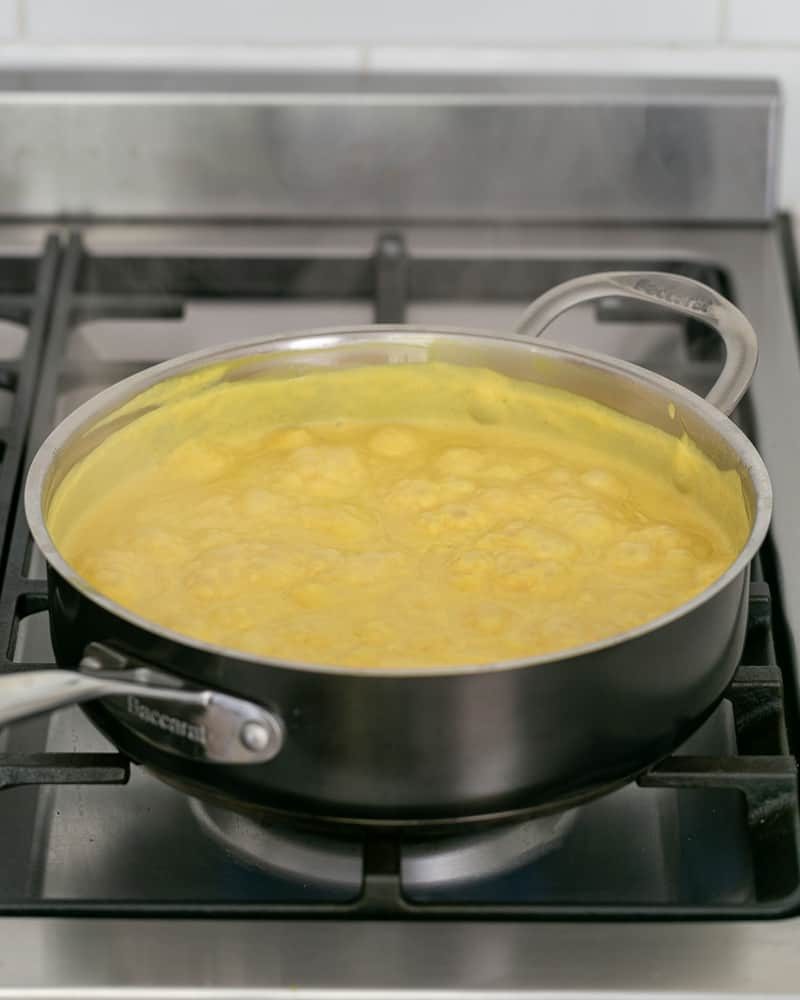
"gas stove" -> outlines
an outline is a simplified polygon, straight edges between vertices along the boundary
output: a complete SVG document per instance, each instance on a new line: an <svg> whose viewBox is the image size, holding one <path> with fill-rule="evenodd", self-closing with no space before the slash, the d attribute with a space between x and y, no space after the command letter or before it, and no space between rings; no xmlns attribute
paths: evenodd
<svg viewBox="0 0 800 1000"><path fill-rule="evenodd" d="M123 758L76 709L11 727L0 735L0 996L523 996L528 997L794 995L800 982L800 817L796 768L800 618L800 526L792 499L800 494L798 279L789 225L774 212L774 138L778 101L770 85L564 82L337 83L339 90L250 80L211 93L211 82L187 77L171 100L147 81L96 80L96 90L55 98L52 79L34 77L0 111L30 171L28 187L5 210L24 217L0 226L0 416L3 420L0 513L5 526L0 554L0 668L8 672L52 663L42 562L28 535L19 497L27 461L53 424L98 390L158 360L224 342L339 324L417 322L508 330L529 300L559 281L591 271L628 268L678 271L721 289L747 313L760 337L760 368L736 419L756 442L773 476L777 504L770 538L753 567L746 650L726 699L680 751L625 788L557 817L509 817L485 829L454 829L432 839L413 833L330 834L264 811L243 816L189 799ZM721 348L704 326L608 299L568 313L548 336L633 360L704 393L720 370ZM617 136L612 150L590 170L580 152L595 126L587 107ZM543 135L562 154L562 184L546 176L555 152L531 175L531 159ZM59 107L73 130L62 182L57 176L51 129L64 130ZM507 142L513 125L515 139L489 185L490 137ZM482 157L446 186L441 176L467 147ZM286 167L295 152L318 155L298 176ZM217 150L221 124L248 145ZM738 141L753 151L746 165L726 158ZM112 109L126 126L113 142ZM260 172L242 157L249 152L264 158ZM400 141L417 136L414 156Z"/></svg>

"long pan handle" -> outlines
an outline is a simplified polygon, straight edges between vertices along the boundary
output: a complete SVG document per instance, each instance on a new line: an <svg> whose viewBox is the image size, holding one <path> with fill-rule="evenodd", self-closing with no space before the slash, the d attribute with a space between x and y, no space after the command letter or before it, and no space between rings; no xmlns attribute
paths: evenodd
<svg viewBox="0 0 800 1000"><path fill-rule="evenodd" d="M74 671L57 669L45 669L6 674L0 677L0 726L49 713L59 708L77 704L109 693L109 686L100 680Z"/></svg>
<svg viewBox="0 0 800 1000"><path fill-rule="evenodd" d="M680 275L658 272L608 272L588 275L562 283L540 296L526 309L516 327L516 334L538 338L556 318L571 307L589 301L610 296L628 298L668 308L696 319L712 327L725 342L726 356L722 371L706 398L713 405L727 415L731 413L749 386L757 364L758 348L755 332L744 314L727 299L708 286Z"/></svg>
<svg viewBox="0 0 800 1000"><path fill-rule="evenodd" d="M145 668L121 670L127 663L124 657L100 644L92 644L87 650L80 670L52 669L25 671L0 676L0 726L51 712L60 708L100 698L108 698L105 707L144 739L160 748L187 758L217 763L239 764L262 763L275 757L283 745L284 729L278 716L260 705L216 691L184 688L176 678Z"/></svg>

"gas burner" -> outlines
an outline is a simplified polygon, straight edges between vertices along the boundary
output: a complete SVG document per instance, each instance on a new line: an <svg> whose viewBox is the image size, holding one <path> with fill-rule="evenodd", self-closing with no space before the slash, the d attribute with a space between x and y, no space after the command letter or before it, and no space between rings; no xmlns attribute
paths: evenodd
<svg viewBox="0 0 800 1000"><path fill-rule="evenodd" d="M468 883L503 873L541 857L560 846L575 822L579 809L574 809L557 814L537 817L468 834L444 835L425 840L403 840L401 852L401 881L404 888L413 892ZM263 870L328 887L358 889L361 882L364 839L327 835L265 823L214 804L192 798L191 810L204 832L238 860Z"/></svg>

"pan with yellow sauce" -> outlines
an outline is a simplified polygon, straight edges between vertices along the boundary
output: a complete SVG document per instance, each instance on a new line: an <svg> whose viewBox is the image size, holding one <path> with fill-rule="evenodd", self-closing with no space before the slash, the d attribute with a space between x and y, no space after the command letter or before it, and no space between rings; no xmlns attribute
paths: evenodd
<svg viewBox="0 0 800 1000"><path fill-rule="evenodd" d="M736 559L750 530L738 473L720 470L685 437L675 437L563 390L515 380L484 369L427 363L326 371L299 377L222 380L179 392L174 383L165 400L116 432L69 471L50 504L47 527L63 556L93 588L135 613L186 636L264 657L350 667L424 667L489 663L553 653L601 640L646 623L700 593Z"/></svg>

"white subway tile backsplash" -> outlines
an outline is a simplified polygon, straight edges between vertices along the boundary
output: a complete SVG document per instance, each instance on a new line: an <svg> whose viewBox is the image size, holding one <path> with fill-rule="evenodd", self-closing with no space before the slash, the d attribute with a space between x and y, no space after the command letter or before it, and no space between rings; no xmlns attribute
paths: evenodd
<svg viewBox="0 0 800 1000"><path fill-rule="evenodd" d="M14 38L18 32L18 7L17 0L0 0L0 39L5 40Z"/></svg>
<svg viewBox="0 0 800 1000"><path fill-rule="evenodd" d="M137 44L142 42L225 44L334 43L547 45L567 42L571 44L698 44L716 42L720 20L720 0L526 0L494 0L490 5L454 0L406 0L394 5L368 0L191 0L24 0L26 36L31 42L81 44L110 42Z"/></svg>
<svg viewBox="0 0 800 1000"><path fill-rule="evenodd" d="M728 7L725 19L725 40L739 44L770 44L785 45L800 44L800 2L796 0L728 0Z"/></svg>

